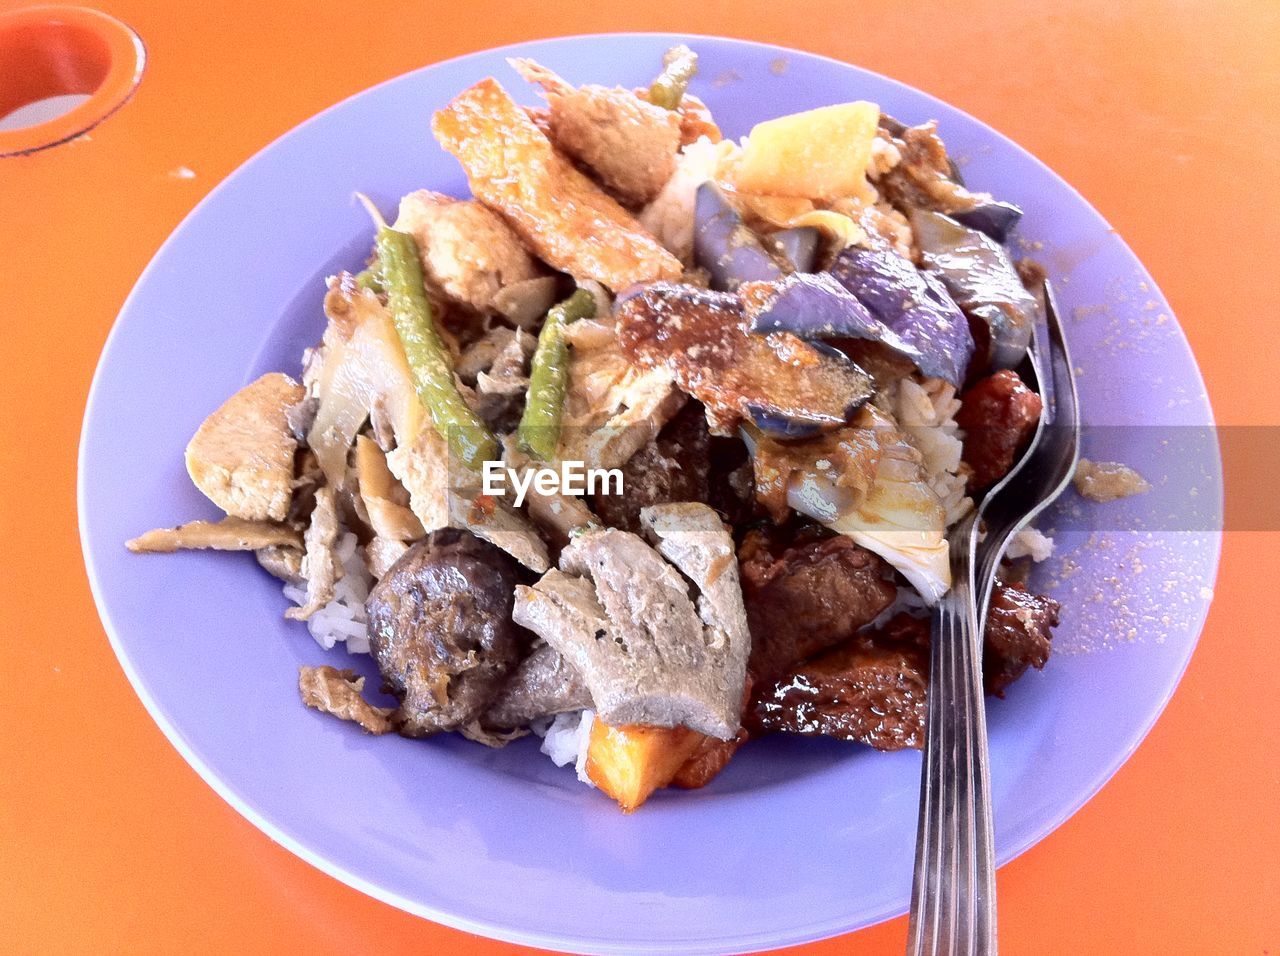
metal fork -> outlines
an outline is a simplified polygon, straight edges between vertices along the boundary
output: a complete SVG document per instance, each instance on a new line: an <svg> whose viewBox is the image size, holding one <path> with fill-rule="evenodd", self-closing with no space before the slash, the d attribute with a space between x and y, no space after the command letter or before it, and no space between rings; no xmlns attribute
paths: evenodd
<svg viewBox="0 0 1280 956"><path fill-rule="evenodd" d="M973 514L953 532L951 551L953 586L934 609L930 658L931 671L908 948L908 954L992 954L996 953L994 856L981 659L983 631L997 568L1010 540L1058 496L1074 472L1079 450L1078 402L1070 360L1052 290L1047 281L1044 287L1044 326L1036 324L1033 346L1019 373L1044 399L1044 412L1027 449L1010 473L988 492Z"/></svg>

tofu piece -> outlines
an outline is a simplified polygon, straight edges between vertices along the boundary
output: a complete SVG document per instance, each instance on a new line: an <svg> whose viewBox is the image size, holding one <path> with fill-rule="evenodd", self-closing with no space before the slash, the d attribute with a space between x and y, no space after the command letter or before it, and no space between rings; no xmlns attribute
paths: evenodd
<svg viewBox="0 0 1280 956"><path fill-rule="evenodd" d="M228 515L252 521L284 520L290 507L297 441L287 423L287 411L304 398L304 389L286 374L270 373L239 390L203 422L187 446L185 458L188 472L196 487Z"/></svg>
<svg viewBox="0 0 1280 956"><path fill-rule="evenodd" d="M549 139L495 79L487 78L466 90L433 116L432 129L441 146L457 157L465 170L474 196L502 214L519 235L547 263L580 279L595 279L616 293L635 283L677 278L682 272L681 264L641 227L631 215L554 149Z"/></svg>
<svg viewBox="0 0 1280 956"><path fill-rule="evenodd" d="M475 200L461 200L426 190L418 190L402 198L394 228L412 234L417 242L425 275L429 283L451 298L480 311L491 311L498 292L512 283L535 278L540 274L537 264L524 247L519 238L499 215Z"/></svg>

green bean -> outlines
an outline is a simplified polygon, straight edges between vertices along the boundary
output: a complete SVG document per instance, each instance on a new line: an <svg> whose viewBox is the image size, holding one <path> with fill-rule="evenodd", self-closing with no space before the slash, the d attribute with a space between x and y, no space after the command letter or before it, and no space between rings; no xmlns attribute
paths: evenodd
<svg viewBox="0 0 1280 956"><path fill-rule="evenodd" d="M355 277L356 284L361 288L367 289L379 294L383 294L385 290L380 272L376 266L371 266L358 273Z"/></svg>
<svg viewBox="0 0 1280 956"><path fill-rule="evenodd" d="M391 229L384 224L378 227L376 243L382 282L386 289L391 315L414 378L416 390L438 433L448 442L451 452L472 468L478 468L487 460L497 460L500 456L496 439L466 403L455 384L451 357L435 325L431 306L425 294L423 273L415 239L409 234Z"/></svg>
<svg viewBox="0 0 1280 956"><path fill-rule="evenodd" d="M572 322L595 314L596 304L594 296L585 289L578 289L567 299L551 308L546 315L531 362L530 381L524 411L516 433L519 445L527 454L544 461L553 460L558 446L567 381L568 344L565 340L565 328Z"/></svg>
<svg viewBox="0 0 1280 956"><path fill-rule="evenodd" d="M669 49L663 56L664 69L650 86L649 99L651 103L669 110L678 110L689 83L697 72L697 55L687 46L680 44Z"/></svg>

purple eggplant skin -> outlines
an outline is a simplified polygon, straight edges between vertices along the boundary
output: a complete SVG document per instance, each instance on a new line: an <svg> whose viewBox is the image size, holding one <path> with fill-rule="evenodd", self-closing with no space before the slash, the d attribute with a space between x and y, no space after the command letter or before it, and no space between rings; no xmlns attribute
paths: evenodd
<svg viewBox="0 0 1280 956"><path fill-rule="evenodd" d="M991 200L980 202L971 209L954 212L951 217L966 227L982 232L999 243L1005 243L1012 229L1022 218L1023 212L1018 206L1002 201Z"/></svg>
<svg viewBox="0 0 1280 956"><path fill-rule="evenodd" d="M793 273L813 273L815 269L821 238L819 230L814 227L793 227L770 234L765 241L772 245L777 256L782 259L784 266L790 267L786 270Z"/></svg>
<svg viewBox="0 0 1280 956"><path fill-rule="evenodd" d="M782 277L783 270L777 261L771 256L755 233L744 224L740 215L717 185L710 180L698 186L695 202L694 261L709 272L711 288L720 291L735 291L741 283L748 281L767 281Z"/></svg>
<svg viewBox="0 0 1280 956"><path fill-rule="evenodd" d="M976 349L967 319L938 278L916 269L910 261L891 251L848 247L838 255L829 270L834 279L854 296L914 354L908 355L924 375L943 379L960 389Z"/></svg>
<svg viewBox="0 0 1280 956"><path fill-rule="evenodd" d="M791 333L805 340L840 338L877 338L885 328L867 309L864 305L828 273L812 274L798 273L771 284L772 289L759 309L753 312L751 300L748 296L748 313L751 319L751 330L759 335L782 331Z"/></svg>
<svg viewBox="0 0 1280 956"><path fill-rule="evenodd" d="M854 338L878 341L919 366L922 357L920 351L871 314L867 307L829 273L793 274L774 284L774 290L757 309L749 298L747 307L754 333L763 334L780 331L789 332L805 340L845 339Z"/></svg>
<svg viewBox="0 0 1280 956"><path fill-rule="evenodd" d="M875 394L875 379L860 365L841 351L821 342L805 342L793 336L759 336L751 333L743 294L704 289L689 284L660 281L621 301L615 310L617 340L625 357L642 368L667 367L679 387L708 406L708 422L750 418L775 437L795 438L841 427Z"/></svg>
<svg viewBox="0 0 1280 956"><path fill-rule="evenodd" d="M771 437L784 440L792 440L812 437L831 428L834 422L826 418L808 418L795 412L784 413L764 402L750 404L747 410L752 423L762 432ZM875 387L871 376L837 348L820 342L809 342L810 346L830 361L845 369L854 380L861 379L859 386L853 390L844 411L843 422L851 421L856 412L875 395Z"/></svg>
<svg viewBox="0 0 1280 956"><path fill-rule="evenodd" d="M986 323L990 333L990 364L998 369L1012 368L1020 362L1028 348L1037 313L1037 302L1023 285L1011 260L1002 246L983 232L965 227L952 218L936 212L917 210L911 214L911 224L927 272L938 277L956 303L965 313Z"/></svg>

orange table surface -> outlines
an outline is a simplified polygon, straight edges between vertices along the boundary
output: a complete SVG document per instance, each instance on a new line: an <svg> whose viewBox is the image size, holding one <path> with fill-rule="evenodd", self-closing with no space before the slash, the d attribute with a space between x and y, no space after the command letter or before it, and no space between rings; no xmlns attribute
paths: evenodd
<svg viewBox="0 0 1280 956"><path fill-rule="evenodd" d="M0 701L0 950L24 952L397 952L490 954L522 951L431 924L349 890L272 843L201 783L149 720L111 653L91 600L77 540L75 458L83 406L99 351L123 299L162 240L205 193L260 147L323 107L389 77L454 55L520 40L578 32L665 30L731 35L803 48L881 71L963 108L1029 148L1080 190L1130 243L1166 292L1197 353L1220 423L1280 425L1276 362L1280 354L1280 4L1273 0L1110 0L1036 5L985 0L937 5L907 0L850 3L750 2L441 3L104 0L100 7L134 25L148 46L148 71L134 100L84 139L32 157L0 160L1 447L5 679ZM1186 678L1151 735L1110 784L1070 821L999 874L1000 936L1005 953L1268 953L1280 946L1280 666L1276 609L1280 533L1230 531L1213 608ZM900 919L795 953L901 952L907 921Z"/></svg>

